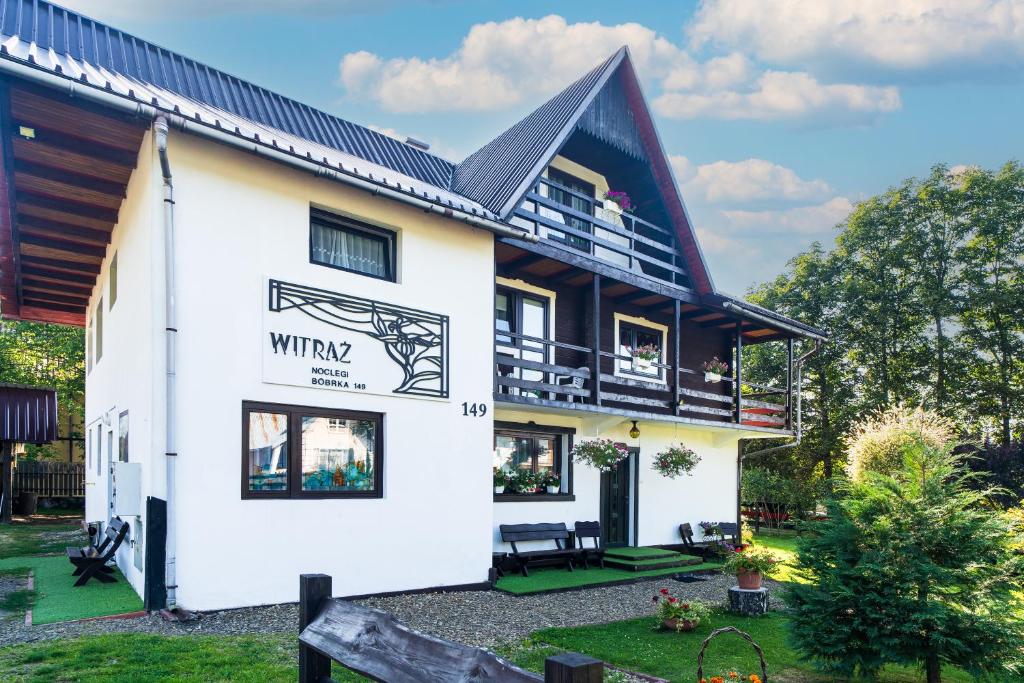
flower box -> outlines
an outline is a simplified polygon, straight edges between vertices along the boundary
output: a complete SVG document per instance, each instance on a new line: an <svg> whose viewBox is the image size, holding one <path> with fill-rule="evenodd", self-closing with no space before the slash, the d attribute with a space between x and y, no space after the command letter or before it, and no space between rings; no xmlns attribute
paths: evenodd
<svg viewBox="0 0 1024 683"><path fill-rule="evenodd" d="M722 379L722 375L718 373L712 372L705 372L704 375L705 382L711 383L716 382L720 382Z"/></svg>

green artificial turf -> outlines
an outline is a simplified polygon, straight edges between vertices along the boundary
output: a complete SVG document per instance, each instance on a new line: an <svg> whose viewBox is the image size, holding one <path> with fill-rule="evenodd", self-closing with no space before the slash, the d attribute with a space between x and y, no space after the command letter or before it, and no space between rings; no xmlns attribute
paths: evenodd
<svg viewBox="0 0 1024 683"><path fill-rule="evenodd" d="M70 681L88 683L116 683L127 681L134 683L193 682L200 683L240 682L245 683L293 683L297 677L297 638L291 634L265 634L249 636L163 636L133 633L95 636L0 648L0 683L48 683L58 681ZM334 680L346 683L364 679L335 665L332 674Z"/></svg>
<svg viewBox="0 0 1024 683"><path fill-rule="evenodd" d="M76 578L71 576L73 568L65 556L41 556L0 559L0 573L21 573L30 569L34 577L33 624L42 624L127 613L143 609L143 603L118 570L114 573L117 583L104 584L92 579L84 586L77 588L73 586Z"/></svg>
<svg viewBox="0 0 1024 683"><path fill-rule="evenodd" d="M553 590L583 587L660 576L668 577L677 573L716 569L722 566L716 563L705 563L697 565L635 572L621 569L605 568L578 569L572 572L559 567L531 569L529 578L510 573L498 580L496 589L515 594L527 594Z"/></svg>
<svg viewBox="0 0 1024 683"><path fill-rule="evenodd" d="M691 633L658 630L655 617L577 627L544 629L533 634L531 640L566 650L593 656L621 668L663 678L676 683L693 683L696 679L696 661L702 641L715 629L731 625L747 633L764 649L770 680L779 683L799 683L843 681L820 673L787 644L787 617L777 613L761 617L743 617L715 612ZM758 661L753 649L735 634L725 634L712 641L705 654L705 677L736 671L744 675L759 672ZM917 683L923 679L921 672L907 667L887 667L877 683ZM947 669L943 674L943 683L967 683L973 679L962 671ZM519 661L513 653L510 658L524 666L535 665L533 654ZM685 599L685 587L675 592Z"/></svg>
<svg viewBox="0 0 1024 683"><path fill-rule="evenodd" d="M16 522L11 524L0 526L0 559L7 558L58 553L64 553L66 546L82 546L88 544L88 537L77 521L44 522L33 521L31 522Z"/></svg>

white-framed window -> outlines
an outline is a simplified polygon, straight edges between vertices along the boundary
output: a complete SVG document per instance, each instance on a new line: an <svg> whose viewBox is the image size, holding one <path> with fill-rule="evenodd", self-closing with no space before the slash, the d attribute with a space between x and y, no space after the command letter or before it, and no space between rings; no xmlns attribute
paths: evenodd
<svg viewBox="0 0 1024 683"><path fill-rule="evenodd" d="M644 319L615 313L615 333L617 341L615 375L624 377L664 383L667 376L665 366L667 357L667 327Z"/></svg>

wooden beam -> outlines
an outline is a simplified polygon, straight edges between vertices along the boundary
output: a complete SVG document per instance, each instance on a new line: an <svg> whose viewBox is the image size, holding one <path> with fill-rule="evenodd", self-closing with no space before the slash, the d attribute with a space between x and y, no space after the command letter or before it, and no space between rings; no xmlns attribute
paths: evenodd
<svg viewBox="0 0 1024 683"><path fill-rule="evenodd" d="M681 312L681 304L678 300L674 300L673 329L674 338L673 349L672 372L672 382L673 400L671 405L674 415L678 415L679 410L680 370L681 360L680 356L681 338L681 322L680 318Z"/></svg>
<svg viewBox="0 0 1024 683"><path fill-rule="evenodd" d="M110 242L111 232L91 229L19 213L17 219L20 232L37 234L41 236L72 240L89 244L104 246Z"/></svg>
<svg viewBox="0 0 1024 683"><path fill-rule="evenodd" d="M637 301L654 297L662 297L665 301L666 305L670 303L671 299L664 297L664 295L640 289L620 296L614 299L615 303L627 304L631 304Z"/></svg>
<svg viewBox="0 0 1024 683"><path fill-rule="evenodd" d="M37 266L54 270L93 275L98 275L102 266L98 263L71 261L27 255L23 255L21 261L23 266ZM95 276L88 281L95 282Z"/></svg>
<svg viewBox="0 0 1024 683"><path fill-rule="evenodd" d="M23 262L21 269L22 277L27 277L31 276L37 279L67 283L74 283L91 286L97 279L93 276L74 272L54 270L32 266Z"/></svg>
<svg viewBox="0 0 1024 683"><path fill-rule="evenodd" d="M84 310L67 311L58 311L50 308L31 305L22 305L17 319L35 322L41 322L66 325L81 328L85 327L85 314Z"/></svg>
<svg viewBox="0 0 1024 683"><path fill-rule="evenodd" d="M26 234L21 236L20 241L22 245L33 245L52 250L60 251L92 257L100 259L104 258L106 251L104 247L85 245L64 240L34 235Z"/></svg>
<svg viewBox="0 0 1024 683"><path fill-rule="evenodd" d="M722 328L734 326L735 322L732 318L724 318L722 319L717 319L699 323L699 327L704 328ZM743 321L742 325L749 327L756 327L757 325L749 321Z"/></svg>
<svg viewBox="0 0 1024 683"><path fill-rule="evenodd" d="M22 284L23 290L30 289L42 291L47 291L58 294L64 293L88 300L91 295L92 288L79 286L69 283L64 283L38 279L30 277L23 270L22 277Z"/></svg>
<svg viewBox="0 0 1024 683"><path fill-rule="evenodd" d="M28 163L62 172L74 173L105 181L126 185L132 172L132 167L127 167L84 154L65 150L34 140L28 140L16 135L12 140L12 146L15 159L23 163Z"/></svg>
<svg viewBox="0 0 1024 683"><path fill-rule="evenodd" d="M69 212L73 206L49 203L41 199L39 203L31 203L19 202L17 208L19 215L26 215L97 230L110 231L117 219L109 220L105 218L96 218L85 215L80 212Z"/></svg>
<svg viewBox="0 0 1024 683"><path fill-rule="evenodd" d="M73 313L85 313L86 305L70 305L50 302L46 300L33 297L33 298L23 298L23 307L31 307L47 309L64 312ZM24 316L25 312L23 309L22 313Z"/></svg>
<svg viewBox="0 0 1024 683"><path fill-rule="evenodd" d="M54 197L46 194L25 189L18 186L16 196L17 208L23 213L28 213L25 205L44 208L71 216L78 215L97 220L109 225L115 224L118 219L118 209L92 205L62 196Z"/></svg>
<svg viewBox="0 0 1024 683"><path fill-rule="evenodd" d="M682 315L682 320L693 320L699 318L707 317L712 315L723 316L726 314L720 312L699 308L698 309L689 311Z"/></svg>
<svg viewBox="0 0 1024 683"><path fill-rule="evenodd" d="M737 320L735 331L735 347L736 351L734 373L733 371L734 383L734 401L735 421L739 424L742 420L742 366L743 352L742 325L741 321Z"/></svg>
<svg viewBox="0 0 1024 683"><path fill-rule="evenodd" d="M109 147L93 142L88 143L59 131L36 129L33 139L26 139L19 134L19 127L16 122L11 129L12 147L16 158L22 158L57 167L83 168L82 172L95 175L102 170L106 178L127 181L137 162L138 151L129 151Z"/></svg>
<svg viewBox="0 0 1024 683"><path fill-rule="evenodd" d="M137 122L116 114L108 109L97 107L79 98L54 97L47 91L19 85L11 90L11 109L13 122L39 129L61 132L90 143L98 143L117 149L137 153L145 129L144 120L140 116Z"/></svg>
<svg viewBox="0 0 1024 683"><path fill-rule="evenodd" d="M592 337L593 361L592 380L593 388L592 397L595 405L601 406L601 346L600 341L601 319L601 274L594 273L592 284Z"/></svg>
<svg viewBox="0 0 1024 683"><path fill-rule="evenodd" d="M64 304L85 308L88 304L88 297L72 296L61 294L56 294L48 291L44 291L37 289L30 289L23 283L22 292L23 299L27 301L29 300L42 301Z"/></svg>
<svg viewBox="0 0 1024 683"><path fill-rule="evenodd" d="M85 205L115 211L121 206L122 196L105 192L69 182L59 178L49 178L15 169L15 184L19 191L23 190L46 197L50 200L65 200L69 199Z"/></svg>

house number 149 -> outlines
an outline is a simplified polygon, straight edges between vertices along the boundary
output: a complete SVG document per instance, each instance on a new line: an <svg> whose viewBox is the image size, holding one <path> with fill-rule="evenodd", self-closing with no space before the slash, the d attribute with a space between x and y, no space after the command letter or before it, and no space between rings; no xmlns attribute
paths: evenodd
<svg viewBox="0 0 1024 683"><path fill-rule="evenodd" d="M487 407L485 404L477 403L471 403L463 402L462 405L463 416L484 417L487 413Z"/></svg>

